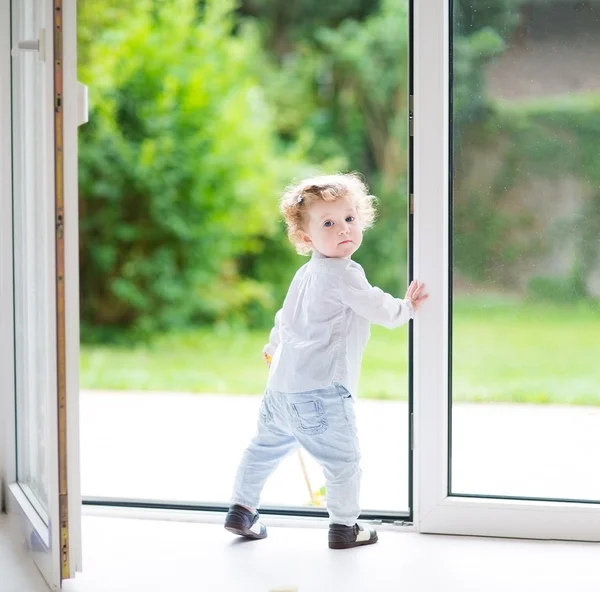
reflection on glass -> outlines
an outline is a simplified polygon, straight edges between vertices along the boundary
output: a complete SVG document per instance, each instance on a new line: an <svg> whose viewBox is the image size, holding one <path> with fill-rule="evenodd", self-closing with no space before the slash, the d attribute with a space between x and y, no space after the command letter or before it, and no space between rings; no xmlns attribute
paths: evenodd
<svg viewBox="0 0 600 592"><path fill-rule="evenodd" d="M51 356L50 327L53 321L52 306L52 282L54 266L49 247L51 242L49 221L53 218L51 206L52 194L48 192L43 154L46 139L43 115L43 66L36 52L24 52L12 57L13 183L14 285L15 323L17 329L15 338L18 480L43 519L47 521L48 501L48 476L46 462L47 405L48 395L54 388ZM40 33L36 4L33 0L13 4L11 30L13 45L20 40L36 39Z"/></svg>
<svg viewBox="0 0 600 592"><path fill-rule="evenodd" d="M451 493L542 498L600 500L600 477L595 468L600 460L600 154L596 144L600 126L600 2L482 2L478 0L460 0L454 3L453 138L453 269Z"/></svg>

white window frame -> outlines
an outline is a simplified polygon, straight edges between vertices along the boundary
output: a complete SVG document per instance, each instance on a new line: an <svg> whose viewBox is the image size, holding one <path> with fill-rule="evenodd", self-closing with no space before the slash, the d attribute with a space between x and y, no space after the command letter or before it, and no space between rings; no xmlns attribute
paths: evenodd
<svg viewBox="0 0 600 592"><path fill-rule="evenodd" d="M16 473L14 457L10 452L14 447L15 435L14 422L6 420L14 415L14 366L13 309L12 254L13 242L12 238L11 137L10 54L10 0L0 0L0 361L0 484L2 488L0 495L0 502L5 503L8 483Z"/></svg>
<svg viewBox="0 0 600 592"><path fill-rule="evenodd" d="M450 97L450 29L452 0L414 0L414 23L413 60L414 74L414 249L415 277L425 282L430 297L415 323L414 343L415 397L415 443L416 493L415 521L419 532L525 538L600 541L600 504L448 496L449 414L449 275L451 271L449 257L450 226L449 221L450 177L449 161Z"/></svg>

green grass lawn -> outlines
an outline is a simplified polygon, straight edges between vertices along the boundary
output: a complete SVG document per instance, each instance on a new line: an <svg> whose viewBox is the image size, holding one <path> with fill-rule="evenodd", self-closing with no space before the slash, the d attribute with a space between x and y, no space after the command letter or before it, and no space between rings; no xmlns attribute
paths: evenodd
<svg viewBox="0 0 600 592"><path fill-rule="evenodd" d="M455 305L453 329L453 383L454 401L493 401L600 405L600 309L592 306L518 305L488 300L484 302L464 301ZM117 347L83 346L81 357L81 385L83 389L148 390L183 391L201 393L257 394L263 391L267 373L261 353L269 331L216 333L208 330L199 330L191 333L158 337L149 345L129 348ZM403 328L393 331L374 326L363 364L360 396L372 398L405 399L407 395L407 330Z"/></svg>

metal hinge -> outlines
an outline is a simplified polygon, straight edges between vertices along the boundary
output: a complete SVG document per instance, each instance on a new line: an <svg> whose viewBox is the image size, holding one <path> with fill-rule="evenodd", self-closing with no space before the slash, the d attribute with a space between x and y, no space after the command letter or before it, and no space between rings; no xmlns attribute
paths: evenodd
<svg viewBox="0 0 600 592"><path fill-rule="evenodd" d="M411 413L410 418L410 448L412 452L414 449L414 415L415 414Z"/></svg>
<svg viewBox="0 0 600 592"><path fill-rule="evenodd" d="M64 234L64 223L63 214L59 213L56 218L56 231L57 239L59 240L63 238Z"/></svg>
<svg viewBox="0 0 600 592"><path fill-rule="evenodd" d="M69 562L69 542L68 519L68 498L66 494L59 494L59 520L60 552L61 574L61 580L68 579L71 578Z"/></svg>
<svg viewBox="0 0 600 592"><path fill-rule="evenodd" d="M414 214L414 194L410 193L412 194L409 194L409 213L410 215Z"/></svg>
<svg viewBox="0 0 600 592"><path fill-rule="evenodd" d="M413 95L409 95L408 118L409 116L409 136L412 137L414 136L414 99Z"/></svg>

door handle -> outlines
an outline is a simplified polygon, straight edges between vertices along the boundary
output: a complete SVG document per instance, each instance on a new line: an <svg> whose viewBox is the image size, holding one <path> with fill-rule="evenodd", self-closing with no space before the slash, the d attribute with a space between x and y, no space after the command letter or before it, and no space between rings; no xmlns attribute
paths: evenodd
<svg viewBox="0 0 600 592"><path fill-rule="evenodd" d="M18 41L11 50L11 56L15 57L24 52L28 52L37 51L39 60L41 61L45 61L45 29L40 29L39 38L36 40L26 40Z"/></svg>
<svg viewBox="0 0 600 592"><path fill-rule="evenodd" d="M39 40L27 40L25 41L19 41L13 49L12 51L13 55L20 53L20 51L39 51Z"/></svg>
<svg viewBox="0 0 600 592"><path fill-rule="evenodd" d="M78 81L77 82L77 126L81 126L89 121L88 96L88 87L84 84Z"/></svg>

